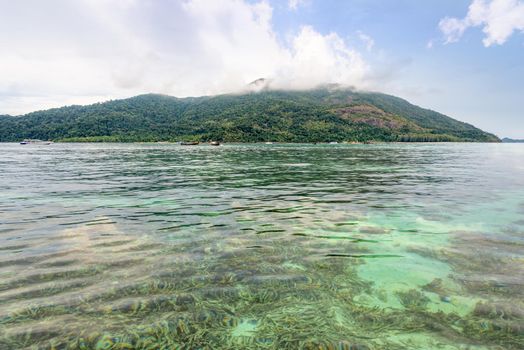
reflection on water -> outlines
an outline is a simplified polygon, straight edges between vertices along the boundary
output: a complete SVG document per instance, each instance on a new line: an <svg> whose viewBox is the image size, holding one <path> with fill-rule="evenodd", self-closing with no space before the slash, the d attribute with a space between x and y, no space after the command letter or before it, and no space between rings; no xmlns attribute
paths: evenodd
<svg viewBox="0 0 524 350"><path fill-rule="evenodd" d="M0 144L0 349L42 348L49 349L522 349L524 342L524 149L521 145L463 144L355 145L240 145L183 147L174 145L74 145L27 146Z"/></svg>

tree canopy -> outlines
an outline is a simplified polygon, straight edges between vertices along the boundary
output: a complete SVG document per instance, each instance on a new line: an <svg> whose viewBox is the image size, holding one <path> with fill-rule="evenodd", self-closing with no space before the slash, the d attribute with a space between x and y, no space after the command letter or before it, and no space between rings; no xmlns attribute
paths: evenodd
<svg viewBox="0 0 524 350"><path fill-rule="evenodd" d="M465 141L498 142L498 138L469 124L458 121L442 114L415 106L404 100L393 96L378 93L358 92L348 89L329 89L325 88L305 91L264 91L255 93L235 94L190 98L178 98L164 95L150 94L85 106L70 106L34 112L21 116L0 116L0 141L18 141L22 139L36 139L62 141L119 142L148 141L178 141L185 140L239 142L272 142L387 141Z"/></svg>

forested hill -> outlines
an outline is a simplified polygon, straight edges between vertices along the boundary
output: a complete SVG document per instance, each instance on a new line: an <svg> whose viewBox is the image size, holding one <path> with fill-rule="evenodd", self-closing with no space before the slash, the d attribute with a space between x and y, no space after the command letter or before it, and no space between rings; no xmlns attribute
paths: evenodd
<svg viewBox="0 0 524 350"><path fill-rule="evenodd" d="M461 141L500 142L498 138L475 127L430 110L417 107L402 99L385 94L357 92L347 89L326 89L302 91L267 91L234 95L233 94L193 98L178 98L162 95L150 94L85 106L70 106L31 113L21 116L0 116L0 141L19 141L25 138L61 141L173 141L186 140L240 142L255 142L272 141L276 142L381 141Z"/></svg>

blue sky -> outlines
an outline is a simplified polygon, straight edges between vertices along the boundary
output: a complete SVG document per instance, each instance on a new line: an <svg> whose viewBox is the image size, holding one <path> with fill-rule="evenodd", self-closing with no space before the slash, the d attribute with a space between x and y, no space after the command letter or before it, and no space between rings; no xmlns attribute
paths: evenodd
<svg viewBox="0 0 524 350"><path fill-rule="evenodd" d="M325 33L333 31L358 46L366 59L378 69L385 67L391 70L392 78L384 83L383 90L401 96L419 105L439 111L464 121L469 122L501 136L524 137L524 37L521 32L515 33L502 44L485 47L482 41L485 36L481 27L470 28L457 43L445 43L446 38L439 28L439 22L446 17L465 18L472 0L399 0L395 1L377 0L349 0L343 1L331 0L315 1L304 1L290 14L286 5L279 1L272 2L275 9L274 24L281 36L294 31L303 24L311 24L319 31ZM365 43L358 41L359 30L374 39L375 44L371 53L364 49Z"/></svg>
<svg viewBox="0 0 524 350"><path fill-rule="evenodd" d="M0 113L20 114L35 110L70 104L83 104L153 92L187 96L241 91L251 81L261 77L269 78L275 88L306 88L325 83L335 83L394 94L421 106L433 109L501 136L524 138L524 113L521 108L524 90L524 0L344 0L260 0L49 0L44 2L36 0L0 1Z"/></svg>

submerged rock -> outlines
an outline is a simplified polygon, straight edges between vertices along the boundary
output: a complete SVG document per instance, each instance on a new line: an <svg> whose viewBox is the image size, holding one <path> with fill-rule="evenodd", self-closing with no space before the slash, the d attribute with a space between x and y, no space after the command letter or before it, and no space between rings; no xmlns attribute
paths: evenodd
<svg viewBox="0 0 524 350"><path fill-rule="evenodd" d="M451 303L451 297L449 296L440 296L440 300L443 302L447 303Z"/></svg>
<svg viewBox="0 0 524 350"><path fill-rule="evenodd" d="M421 292L415 289L411 289L411 290L399 292L396 293L402 305L407 308L425 308L430 300L428 297Z"/></svg>

